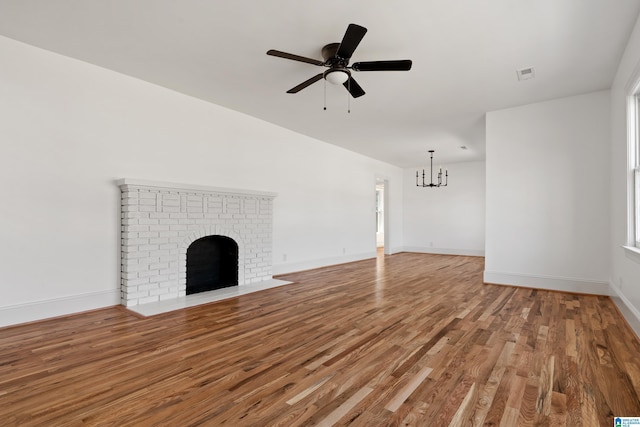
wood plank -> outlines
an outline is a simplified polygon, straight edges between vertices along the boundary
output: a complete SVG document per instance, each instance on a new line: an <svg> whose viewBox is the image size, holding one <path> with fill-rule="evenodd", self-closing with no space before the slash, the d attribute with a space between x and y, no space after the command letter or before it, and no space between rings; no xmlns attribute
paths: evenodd
<svg viewBox="0 0 640 427"><path fill-rule="evenodd" d="M410 394L414 392L417 387L425 380L428 375L432 372L433 368L429 367L425 367L419 371L385 406L386 409L392 412L397 411L401 404L408 398Z"/></svg>

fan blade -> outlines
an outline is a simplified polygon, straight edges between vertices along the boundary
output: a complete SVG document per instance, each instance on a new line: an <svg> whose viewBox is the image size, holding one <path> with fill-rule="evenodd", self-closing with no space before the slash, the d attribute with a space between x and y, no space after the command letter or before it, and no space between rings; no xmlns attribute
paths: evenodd
<svg viewBox="0 0 640 427"><path fill-rule="evenodd" d="M364 95L366 93L365 92L359 84L351 77L344 83L343 82L344 87L349 91L353 98L357 98Z"/></svg>
<svg viewBox="0 0 640 427"><path fill-rule="evenodd" d="M272 49L267 52L267 55L279 57L296 61L303 62L315 65L322 66L325 64L321 61L310 58L305 57L284 52Z"/></svg>
<svg viewBox="0 0 640 427"><path fill-rule="evenodd" d="M392 60L390 61L380 61L358 62L352 64L351 68L355 71L407 71L411 69L412 65L412 60Z"/></svg>
<svg viewBox="0 0 640 427"><path fill-rule="evenodd" d="M355 50L363 38L367 31L367 29L361 26L354 24L350 24L348 27L337 51L336 56L348 60L352 55Z"/></svg>
<svg viewBox="0 0 640 427"><path fill-rule="evenodd" d="M323 73L321 73L309 79L302 83L287 91L287 93L296 93L323 78Z"/></svg>

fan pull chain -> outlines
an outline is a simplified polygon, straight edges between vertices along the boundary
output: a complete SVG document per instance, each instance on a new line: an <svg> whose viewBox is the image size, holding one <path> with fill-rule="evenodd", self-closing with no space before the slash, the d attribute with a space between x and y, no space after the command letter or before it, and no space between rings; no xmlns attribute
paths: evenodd
<svg viewBox="0 0 640 427"><path fill-rule="evenodd" d="M348 97L348 112L350 115L350 108L351 90L351 79L350 76L347 82L348 86L347 99Z"/></svg>
<svg viewBox="0 0 640 427"><path fill-rule="evenodd" d="M322 79L324 80L324 111L328 110L327 109L326 104L326 79Z"/></svg>

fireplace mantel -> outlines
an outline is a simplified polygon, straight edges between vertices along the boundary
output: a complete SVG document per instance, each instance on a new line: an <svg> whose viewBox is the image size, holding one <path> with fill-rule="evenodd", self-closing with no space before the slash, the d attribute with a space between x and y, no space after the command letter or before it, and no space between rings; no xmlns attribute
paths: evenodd
<svg viewBox="0 0 640 427"><path fill-rule="evenodd" d="M234 195L244 195L269 197L273 198L277 196L277 193L251 190L217 187L190 184L167 182L147 180L126 178L116 180L116 184L121 188L134 187L146 188L150 190L157 189L167 191L175 190L201 192L204 193L218 193Z"/></svg>

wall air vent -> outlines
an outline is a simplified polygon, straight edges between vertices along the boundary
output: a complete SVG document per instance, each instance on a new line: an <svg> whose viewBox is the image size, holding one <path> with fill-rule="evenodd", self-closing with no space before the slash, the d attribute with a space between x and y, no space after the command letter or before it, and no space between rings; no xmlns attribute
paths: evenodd
<svg viewBox="0 0 640 427"><path fill-rule="evenodd" d="M519 81L531 79L535 77L535 69L532 67L527 67L529 68L525 68L517 70L516 69L518 80L521 80Z"/></svg>

